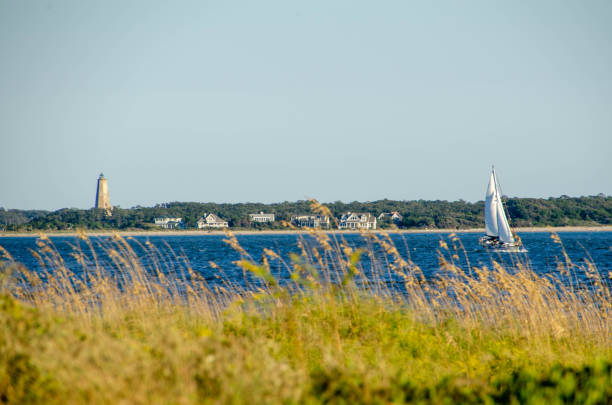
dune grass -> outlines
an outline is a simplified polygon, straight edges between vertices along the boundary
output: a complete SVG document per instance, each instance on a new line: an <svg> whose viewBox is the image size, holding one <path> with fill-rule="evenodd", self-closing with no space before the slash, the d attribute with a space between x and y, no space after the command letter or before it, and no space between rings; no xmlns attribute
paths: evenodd
<svg viewBox="0 0 612 405"><path fill-rule="evenodd" d="M340 237L312 231L314 243L300 243L301 253L286 259L267 249L262 258L251 258L230 232L226 241L242 255L236 264L258 280L239 284L226 280L210 285L173 251L116 236L102 243L109 262L103 266L91 239L81 232L73 254L84 270L79 277L71 272L48 238L42 234L35 253L46 271L40 274L21 267L5 250L0 281L0 403L92 404L293 403L612 403L612 302L608 275L601 275L589 261L577 266L565 253L556 276L540 276L518 259L513 270L494 263L491 268L469 266L457 236L440 242L440 276L426 280L419 268L400 254L386 234L363 234L368 249L360 250L346 244ZM374 272L366 281L361 263L366 254ZM389 274L401 282L401 290L393 289L384 281ZM291 272L291 281L282 283L278 275L278 268ZM134 245L146 252L146 265ZM583 275L588 282L577 283L577 274Z"/></svg>

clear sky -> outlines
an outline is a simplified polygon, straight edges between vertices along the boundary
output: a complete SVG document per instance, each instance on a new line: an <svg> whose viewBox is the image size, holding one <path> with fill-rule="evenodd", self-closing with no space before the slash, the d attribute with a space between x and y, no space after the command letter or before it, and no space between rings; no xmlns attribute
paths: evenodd
<svg viewBox="0 0 612 405"><path fill-rule="evenodd" d="M28 209L88 208L94 205L96 179L101 171L108 178L111 204L127 207L173 201L232 202L275 202L313 197L322 201L396 199L483 200L491 164L495 164L505 195L525 197L612 194L612 1L409 1L367 2L345 1L192 1L0 1L0 207Z"/></svg>

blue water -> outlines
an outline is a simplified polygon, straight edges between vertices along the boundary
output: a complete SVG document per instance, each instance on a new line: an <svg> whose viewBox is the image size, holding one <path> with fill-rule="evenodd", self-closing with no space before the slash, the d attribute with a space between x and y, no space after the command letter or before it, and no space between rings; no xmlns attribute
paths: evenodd
<svg viewBox="0 0 612 405"><path fill-rule="evenodd" d="M181 274L181 264L188 262L193 269L212 284L227 280L239 284L245 284L244 272L233 262L240 259L240 254L223 242L225 235L164 236L137 236L130 242L145 265L153 260L138 244L149 241L163 252L163 260L167 261L162 267L165 272ZM478 243L479 234L457 234L472 266L491 265L491 260L496 260L511 268L518 259L528 263L539 274L557 273L557 262L563 260L561 246L552 240L549 233L518 233L529 253L523 254L491 253L481 248ZM585 258L593 262L605 279L612 270L612 232L564 232L559 234L568 255L574 263L585 264ZM415 265L419 266L428 279L439 273L439 261L440 241L447 241L452 253L452 244L447 234L404 234L391 236L402 256L409 257ZM315 242L310 236L300 236L295 234L259 235L237 235L242 247L257 261L261 260L264 248L272 249L288 262L290 253L301 253L297 243L301 237L306 245L312 246ZM36 237L2 237L0 243L16 260L33 270L41 270L41 265L29 249L36 250ZM51 237L52 242L68 267L78 274L84 270L70 254L76 245L88 251L84 242L74 237ZM110 243L111 237L92 237L103 266L112 272L113 268L101 245ZM344 234L331 237L342 238L350 245L356 247L367 247L367 242L360 235ZM371 257L365 255L361 264L365 277L370 277L374 265ZM273 272L281 281L289 279L290 273L273 261ZM385 255L375 247L377 263L384 264ZM459 251L459 264L467 268L464 252ZM394 283L394 275L386 275L382 281ZM210 262L216 263L221 270L213 268ZM579 280L587 281L578 276Z"/></svg>

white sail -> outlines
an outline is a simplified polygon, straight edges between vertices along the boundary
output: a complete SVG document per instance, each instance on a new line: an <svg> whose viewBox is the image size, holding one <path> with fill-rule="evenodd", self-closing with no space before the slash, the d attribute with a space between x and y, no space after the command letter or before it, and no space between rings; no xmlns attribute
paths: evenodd
<svg viewBox="0 0 612 405"><path fill-rule="evenodd" d="M521 245L520 241L516 242L509 225L508 218L504 209L501 196L501 189L494 169L492 169L485 200L485 226L486 236L480 238L480 242L483 246L496 248L496 251L513 252L527 252Z"/></svg>
<svg viewBox="0 0 612 405"><path fill-rule="evenodd" d="M498 237L498 215L497 188L495 182L495 177L492 171L490 178L489 184L487 190L485 200L485 226L486 234L489 236Z"/></svg>
<svg viewBox="0 0 612 405"><path fill-rule="evenodd" d="M515 242L505 213L503 207L499 194L497 192L497 219L498 235L500 240L505 243L513 243Z"/></svg>
<svg viewBox="0 0 612 405"><path fill-rule="evenodd" d="M501 198L501 194L499 190L499 186L495 175L495 171L493 169L492 176L494 178L495 188L495 195L497 214L497 224L498 236L500 240L505 243L514 243L515 241L511 231L503 205Z"/></svg>

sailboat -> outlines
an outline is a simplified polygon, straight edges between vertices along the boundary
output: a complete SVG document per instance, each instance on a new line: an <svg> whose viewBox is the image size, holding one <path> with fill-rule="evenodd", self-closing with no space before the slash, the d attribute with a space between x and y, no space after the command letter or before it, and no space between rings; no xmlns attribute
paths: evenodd
<svg viewBox="0 0 612 405"><path fill-rule="evenodd" d="M495 249L496 251L519 252L526 252L519 238L515 236L510 228L507 216L502 201L500 188L494 167L492 167L489 183L487 189L485 201L485 235L479 240L481 244L486 247Z"/></svg>

